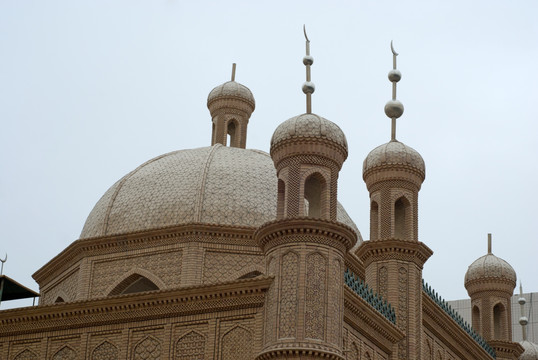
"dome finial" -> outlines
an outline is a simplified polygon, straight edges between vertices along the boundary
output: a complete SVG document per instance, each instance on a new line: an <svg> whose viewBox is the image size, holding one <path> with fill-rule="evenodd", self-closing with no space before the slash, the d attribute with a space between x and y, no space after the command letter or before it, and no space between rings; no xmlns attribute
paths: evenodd
<svg viewBox="0 0 538 360"><path fill-rule="evenodd" d="M396 141L396 119L400 117L403 113L404 109L403 104L397 100L396 96L397 90L396 84L401 78L401 74L399 70L397 70L397 63L396 58L398 54L394 49L393 45L393 41L391 41L391 49L393 56L393 69L389 72L388 77L392 84L392 100L388 101L385 106L385 114L392 120L391 131L391 141Z"/></svg>
<svg viewBox="0 0 538 360"><path fill-rule="evenodd" d="M235 81L236 65L236 63L233 63L232 66L232 70L231 81Z"/></svg>
<svg viewBox="0 0 538 360"><path fill-rule="evenodd" d="M305 25L303 25L303 29L306 42L306 54L303 59L303 63L306 67L306 82L302 85L302 90L306 95L306 113L311 114L312 112L311 96L315 90L315 86L313 82L311 82L311 65L313 64L314 60L312 56L310 56L310 41L308 38Z"/></svg>
<svg viewBox="0 0 538 360"><path fill-rule="evenodd" d="M492 237L491 233L488 233L488 254L492 254Z"/></svg>

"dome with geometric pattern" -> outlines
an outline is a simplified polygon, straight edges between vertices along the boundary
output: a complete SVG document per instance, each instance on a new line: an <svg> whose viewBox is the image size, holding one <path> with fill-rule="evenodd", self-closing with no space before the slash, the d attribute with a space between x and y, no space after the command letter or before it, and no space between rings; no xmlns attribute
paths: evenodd
<svg viewBox="0 0 538 360"><path fill-rule="evenodd" d="M232 97L241 99L245 101L251 105L253 111L255 106L255 102L254 97L251 91L245 86L237 82L233 81L228 81L216 87L209 93L207 101L208 106L214 101L221 98Z"/></svg>
<svg viewBox="0 0 538 360"><path fill-rule="evenodd" d="M374 148L367 156L363 163L363 175L376 168L387 166L399 165L411 168L425 176L425 163L421 155L417 151L401 142L394 140Z"/></svg>
<svg viewBox="0 0 538 360"><path fill-rule="evenodd" d="M128 233L174 226L190 223L197 223L252 227L257 227L276 218L277 188L276 171L271 157L263 151L228 147L217 144L210 147L176 151L155 158L143 164L120 179L99 200L89 215L79 238L89 238ZM338 220L353 228L361 236L356 226L339 203L337 216Z"/></svg>
<svg viewBox="0 0 538 360"><path fill-rule="evenodd" d="M504 260L490 253L489 253L474 261L469 267L465 275L465 287L470 282L477 280L496 279L506 280L515 284L516 280L516 273L510 264Z"/></svg>
<svg viewBox="0 0 538 360"><path fill-rule="evenodd" d="M348 147L346 138L343 132L338 125L318 115L305 113L287 120L280 124L274 132L271 141L271 148L277 146L280 142L294 138L302 138L306 139L311 138L317 138L331 141L338 145L343 147L347 151Z"/></svg>

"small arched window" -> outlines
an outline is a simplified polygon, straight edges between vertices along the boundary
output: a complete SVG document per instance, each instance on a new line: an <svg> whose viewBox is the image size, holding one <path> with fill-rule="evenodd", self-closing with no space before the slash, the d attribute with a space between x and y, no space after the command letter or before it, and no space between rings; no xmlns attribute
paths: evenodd
<svg viewBox="0 0 538 360"><path fill-rule="evenodd" d="M480 312L479 307L475 305L472 310L472 326L477 333L481 335L482 335L481 328L480 324L481 326Z"/></svg>
<svg viewBox="0 0 538 360"><path fill-rule="evenodd" d="M494 331L494 339L497 340L503 340L504 333L503 328L503 322L504 314L505 310L502 304L496 304L493 309Z"/></svg>
<svg viewBox="0 0 538 360"><path fill-rule="evenodd" d="M237 141L237 131L238 133L237 125L235 120L231 120L228 122L227 129L227 144L231 147L237 147L240 145L236 143Z"/></svg>
<svg viewBox="0 0 538 360"><path fill-rule="evenodd" d="M285 184L283 180L279 179L278 182L278 188L277 209L277 219L280 219L284 217L285 213L286 204L285 203L286 199L285 198Z"/></svg>
<svg viewBox="0 0 538 360"><path fill-rule="evenodd" d="M62 303L66 301L60 296L58 296L55 301L54 303Z"/></svg>
<svg viewBox="0 0 538 360"><path fill-rule="evenodd" d="M410 204L408 200L404 197L400 197L394 204L394 236L399 239L410 240L411 228L411 223Z"/></svg>
<svg viewBox="0 0 538 360"><path fill-rule="evenodd" d="M310 217L322 218L326 216L325 211L326 206L324 197L326 190L326 184L324 178L318 173L310 175L306 180L304 187L304 194L305 204L304 215Z"/></svg>
<svg viewBox="0 0 538 360"><path fill-rule="evenodd" d="M371 202L370 219L370 239L373 240L377 240L379 236L379 207L377 202L373 201Z"/></svg>

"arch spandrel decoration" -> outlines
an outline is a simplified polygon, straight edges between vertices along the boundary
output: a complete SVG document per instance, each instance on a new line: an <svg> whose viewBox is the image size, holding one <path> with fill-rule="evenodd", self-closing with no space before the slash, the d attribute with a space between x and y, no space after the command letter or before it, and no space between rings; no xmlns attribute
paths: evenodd
<svg viewBox="0 0 538 360"><path fill-rule="evenodd" d="M240 325L236 325L222 336L221 341L221 360L250 360L253 358L252 343L252 336L251 331Z"/></svg>

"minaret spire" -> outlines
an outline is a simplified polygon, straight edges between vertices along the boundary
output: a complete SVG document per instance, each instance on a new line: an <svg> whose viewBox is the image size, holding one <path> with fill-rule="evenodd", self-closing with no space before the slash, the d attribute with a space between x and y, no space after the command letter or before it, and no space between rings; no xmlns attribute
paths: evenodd
<svg viewBox="0 0 538 360"><path fill-rule="evenodd" d="M522 333L523 341L527 341L526 327L527 323L528 325L528 319L524 315L524 306L526 302L526 300L523 296L523 294L522 285L520 281L520 290L518 302L520 305L520 310L521 316L519 320L519 322L522 327Z"/></svg>
<svg viewBox="0 0 538 360"><path fill-rule="evenodd" d="M231 81L235 81L236 65L236 63L233 63L232 66L232 70Z"/></svg>
<svg viewBox="0 0 538 360"><path fill-rule="evenodd" d="M404 109L403 104L397 100L396 96L397 92L397 82L399 82L401 78L401 74L399 70L397 70L397 62L396 58L399 54L394 51L393 43L391 40L391 49L393 56L393 68L388 74L388 78L392 83L392 100L388 101L385 106L384 110L386 115L392 120L391 129L391 141L396 141L396 119L400 117L403 113Z"/></svg>
<svg viewBox="0 0 538 360"><path fill-rule="evenodd" d="M310 41L307 35L305 25L303 25L303 29L306 42L306 54L303 59L303 63L306 67L306 82L302 85L302 90L306 95L306 113L311 114L312 112L312 105L311 96L315 90L315 86L313 82L311 82L311 65L313 64L314 60L310 53Z"/></svg>
<svg viewBox="0 0 538 360"><path fill-rule="evenodd" d="M488 254L492 254L492 234L490 233L488 233Z"/></svg>

